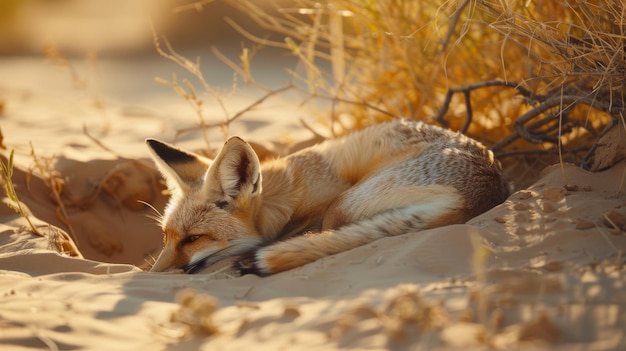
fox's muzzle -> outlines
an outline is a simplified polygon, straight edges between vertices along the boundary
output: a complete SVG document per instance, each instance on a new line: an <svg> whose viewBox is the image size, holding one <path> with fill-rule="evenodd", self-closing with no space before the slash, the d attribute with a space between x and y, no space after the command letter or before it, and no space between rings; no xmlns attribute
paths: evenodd
<svg viewBox="0 0 626 351"><path fill-rule="evenodd" d="M237 256L244 254L257 247L256 246L242 245L232 245L211 253L210 253L205 256L194 259L188 264L182 267L184 273L189 274L195 274L217 263L222 260L230 257Z"/></svg>

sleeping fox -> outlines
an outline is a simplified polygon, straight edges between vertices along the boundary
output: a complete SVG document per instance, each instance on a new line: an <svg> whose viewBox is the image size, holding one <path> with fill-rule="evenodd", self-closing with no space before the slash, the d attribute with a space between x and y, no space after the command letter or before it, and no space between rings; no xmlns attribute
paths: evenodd
<svg viewBox="0 0 626 351"><path fill-rule="evenodd" d="M265 276L299 267L324 257L342 252L382 238L450 224L463 223L501 203L508 197L509 191L499 165L491 152L478 142L461 134L420 122L401 120L394 120L307 148L286 157L260 162L250 145L238 137L230 137L213 161L153 139L146 141L156 164L166 181L171 197L161 220L164 237L164 247L150 271L182 271L186 273L196 273L226 258L239 257L236 266L242 274L251 273Z"/></svg>

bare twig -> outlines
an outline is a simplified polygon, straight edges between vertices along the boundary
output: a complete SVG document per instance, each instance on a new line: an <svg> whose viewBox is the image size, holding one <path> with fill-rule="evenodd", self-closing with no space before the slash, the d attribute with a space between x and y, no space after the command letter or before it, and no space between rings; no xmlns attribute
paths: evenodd
<svg viewBox="0 0 626 351"><path fill-rule="evenodd" d="M225 55L215 46L211 46L211 50L214 55L224 63L232 70L237 74L242 77L246 84L250 84L254 83L254 80L249 69L249 57L243 57L245 54L242 55L242 64L245 67L241 67L234 62ZM248 50L244 48L244 53L248 53Z"/></svg>
<svg viewBox="0 0 626 351"><path fill-rule="evenodd" d="M264 95L260 98L255 101L226 120L222 122L212 123L206 123L200 127L206 128L225 127L245 114L249 112L264 102L269 98L294 88L294 86L290 84L283 87L269 92ZM189 132L197 130L197 126L186 128L177 130L175 138L177 138L181 135Z"/></svg>
<svg viewBox="0 0 626 351"><path fill-rule="evenodd" d="M572 108L576 105L580 104L587 105L598 110L603 111L610 115L613 123L617 123L614 114L619 112L623 107L592 99L588 97L576 95L571 95L561 96L557 95L546 98L538 105L517 118L514 124L515 131L492 146L492 151L498 151L520 137L532 143L541 143L546 142L545 136L530 132L526 126L526 123L551 109L561 106L564 110ZM540 124L544 124L548 122L559 118L559 114L549 114L543 118L547 121L541 121ZM600 135L604 135L609 130L606 128ZM588 159L587 155L584 159Z"/></svg>
<svg viewBox="0 0 626 351"><path fill-rule="evenodd" d="M445 52L450 42L452 37L455 32L456 26L460 18L468 4L470 4L470 0L464 0L457 8L454 12L450 18L450 25L443 41L442 42L442 46L440 50L440 54L441 53Z"/></svg>
<svg viewBox="0 0 626 351"><path fill-rule="evenodd" d="M397 118L401 117L390 112L371 104L364 101L356 101L347 99L339 98L336 96L327 96L321 95L317 93L311 93L308 98L310 100L314 99L318 99L355 105L363 106L369 109L373 110L390 117ZM294 87L295 89L304 92L306 92L298 87Z"/></svg>
<svg viewBox="0 0 626 351"><path fill-rule="evenodd" d="M93 142L101 148L106 151L118 157L120 157L119 153L116 152L107 146L102 143L102 142L92 135L90 133L87 129L86 125L84 123L83 126L83 133Z"/></svg>
<svg viewBox="0 0 626 351"><path fill-rule="evenodd" d="M467 114L466 120L462 129L461 128L461 133L466 133L472 121L473 116L473 112L471 104L470 95L471 91L474 90L488 87L501 86L513 88L515 89L523 96L530 99L533 94L525 88L521 87L519 83L506 81L494 80L484 81L461 87L452 88L448 89L442 105L438 112L434 117L434 120L441 124L443 127L448 128L450 124L443 118L449 109L453 95L460 92L464 94Z"/></svg>
<svg viewBox="0 0 626 351"><path fill-rule="evenodd" d="M582 160L582 166L587 166L593 153L598 145L598 140L620 121L616 116L620 114L624 107L613 101L602 101L593 96L585 96L580 94L575 86L568 88L561 86L558 92L553 92L543 95L536 95L514 82L492 80L449 89L439 110L433 119L445 127L449 127L449 123L444 117L449 108L454 94L459 93L464 94L467 117L460 131L466 133L472 121L473 115L471 100L471 91L481 88L499 86L515 88L533 107L515 120L513 132L492 145L491 149L495 152L497 157L508 157L523 154L540 154L557 153L560 148L553 150L525 150L501 151L507 146L520 138L535 144L547 143L560 144L561 136L567 134L577 127L584 128L592 135L596 135L596 131L586 123L569 117L570 112L578 105L586 105L594 109L605 112L611 117L611 121L596 138L592 146L566 151L567 153L576 154L586 150L585 155Z"/></svg>
<svg viewBox="0 0 626 351"><path fill-rule="evenodd" d="M513 157L527 155L558 155L558 149L519 149L517 150L513 150L496 153L495 156L500 159L508 157ZM586 147L577 148L568 150L564 150L564 152L572 154L577 154L583 152L585 152L589 149Z"/></svg>

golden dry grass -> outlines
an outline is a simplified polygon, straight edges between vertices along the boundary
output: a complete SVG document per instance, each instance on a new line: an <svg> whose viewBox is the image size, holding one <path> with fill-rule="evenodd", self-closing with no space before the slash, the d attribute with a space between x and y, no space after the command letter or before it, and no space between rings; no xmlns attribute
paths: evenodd
<svg viewBox="0 0 626 351"><path fill-rule="evenodd" d="M260 7L256 1L223 0L246 13L259 25L276 34L269 37L248 32L243 24L230 22L245 37L262 45L281 47L299 57L307 72L293 77L314 98L324 98L333 102L328 121L343 125L335 130L357 129L399 116L439 123L456 130L462 130L492 146L500 156L517 155L520 150L553 151L562 142L571 160L579 162L605 127L623 120L625 63L625 5L623 0L613 1L592 0L588 1L536 2L479 1L463 0L439 2L433 1L387 0L377 1L338 0L331 3L302 0L274 2L274 8ZM445 107L446 93L457 91L450 96L450 105Z"/></svg>

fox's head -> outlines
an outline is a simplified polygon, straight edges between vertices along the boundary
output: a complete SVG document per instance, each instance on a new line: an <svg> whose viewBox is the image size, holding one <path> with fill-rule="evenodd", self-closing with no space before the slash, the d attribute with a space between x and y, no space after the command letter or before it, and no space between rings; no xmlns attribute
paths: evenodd
<svg viewBox="0 0 626 351"><path fill-rule="evenodd" d="M261 193L261 177L259 159L249 144L237 137L232 137L226 143L215 159L211 160L153 139L146 140L155 162L166 181L171 196L162 218L161 223L164 235L164 247L150 271L167 271L182 270L187 273L195 273L225 258L242 254L261 244L261 237L254 226L251 211L251 201Z"/></svg>

